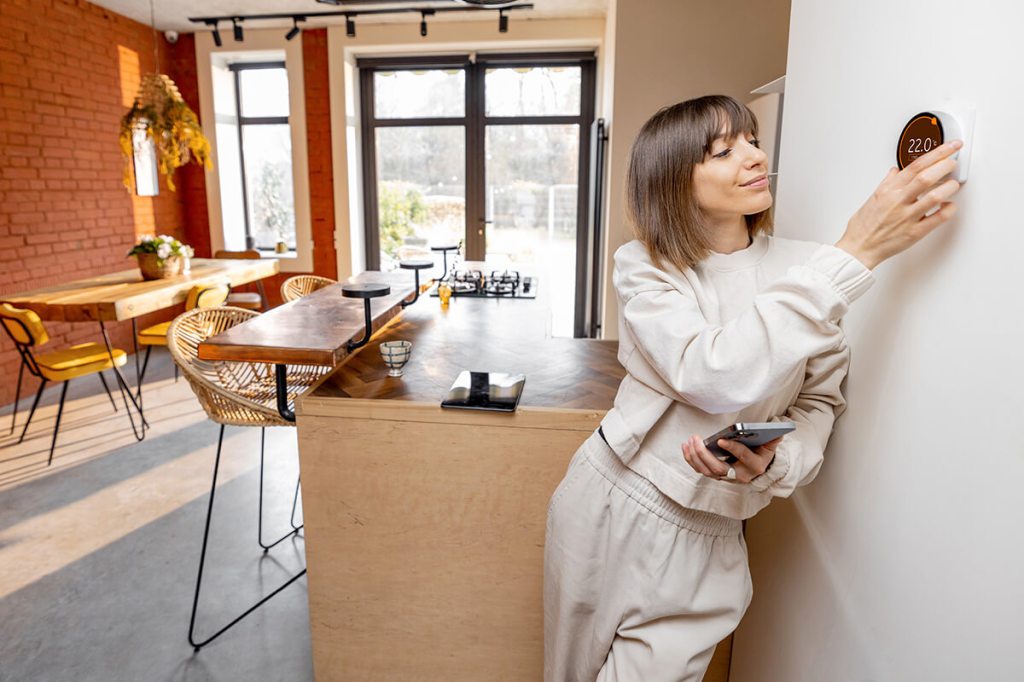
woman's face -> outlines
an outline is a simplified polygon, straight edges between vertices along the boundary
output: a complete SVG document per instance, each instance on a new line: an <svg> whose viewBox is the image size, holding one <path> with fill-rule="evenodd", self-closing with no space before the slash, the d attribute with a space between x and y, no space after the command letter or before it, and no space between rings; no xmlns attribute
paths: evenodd
<svg viewBox="0 0 1024 682"><path fill-rule="evenodd" d="M726 139L724 130L713 142L703 161L694 167L693 178L696 201L703 213L712 221L729 220L741 215L752 215L768 209L773 202L768 183L767 155L759 148L759 143L750 132L741 134L732 139Z"/></svg>

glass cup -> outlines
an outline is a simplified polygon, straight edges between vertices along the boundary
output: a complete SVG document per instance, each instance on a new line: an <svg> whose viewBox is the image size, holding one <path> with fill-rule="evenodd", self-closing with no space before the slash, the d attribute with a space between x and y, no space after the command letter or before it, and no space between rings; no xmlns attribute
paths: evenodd
<svg viewBox="0 0 1024 682"><path fill-rule="evenodd" d="M395 377L400 377L403 375L402 368L408 361L411 354L412 343L404 340L394 340L380 343L380 351L386 365L389 369L388 376Z"/></svg>

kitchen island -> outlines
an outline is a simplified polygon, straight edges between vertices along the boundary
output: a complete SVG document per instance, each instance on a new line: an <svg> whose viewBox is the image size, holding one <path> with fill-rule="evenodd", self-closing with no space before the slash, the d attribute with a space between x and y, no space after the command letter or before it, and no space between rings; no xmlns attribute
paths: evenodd
<svg viewBox="0 0 1024 682"><path fill-rule="evenodd" d="M543 657L542 565L547 502L575 450L596 428L612 401L623 371L616 358L617 342L548 338L544 309L527 300L455 297L444 311L436 298L422 296L299 401L297 411L314 669L317 680L541 680ZM518 410L512 414L439 408L440 401L461 370L524 373L527 381ZM383 340L411 340L413 352L401 378L389 378L378 347Z"/></svg>

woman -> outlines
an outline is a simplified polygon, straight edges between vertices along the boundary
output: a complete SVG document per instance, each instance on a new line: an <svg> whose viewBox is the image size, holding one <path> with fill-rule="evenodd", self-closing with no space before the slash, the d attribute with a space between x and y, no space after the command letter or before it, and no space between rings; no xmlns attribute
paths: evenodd
<svg viewBox="0 0 1024 682"><path fill-rule="evenodd" d="M753 596L741 521L815 477L835 420L846 407L841 388L851 358L839 321L848 308L873 283L872 268L904 250L953 216L958 183L948 178L960 142L946 143L898 173L893 167L869 200L858 210L835 246L773 237L765 154L758 148L756 119L745 106L728 97L708 96L664 108L643 126L633 146L627 181L628 209L637 238L616 251L614 281L619 301L619 359L627 373L601 428L582 445L550 502L545 553L545 677L547 682L701 680L717 643L734 630ZM797 430L754 450L725 439L717 443L738 459L731 468L704 447L703 438L735 422L793 421Z"/></svg>

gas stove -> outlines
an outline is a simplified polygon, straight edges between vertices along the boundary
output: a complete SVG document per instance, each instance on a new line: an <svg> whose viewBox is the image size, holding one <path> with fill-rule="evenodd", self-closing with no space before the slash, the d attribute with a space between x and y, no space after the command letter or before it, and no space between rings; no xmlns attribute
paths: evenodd
<svg viewBox="0 0 1024 682"><path fill-rule="evenodd" d="M487 273L480 270L457 270L453 269L443 281L451 287L453 296L521 298L536 298L537 277L523 275L517 271L506 270L502 271L494 270ZM431 296L438 296L436 285L431 292Z"/></svg>

